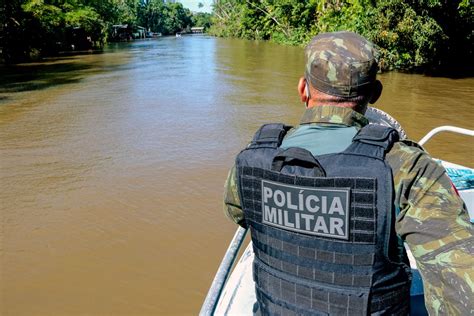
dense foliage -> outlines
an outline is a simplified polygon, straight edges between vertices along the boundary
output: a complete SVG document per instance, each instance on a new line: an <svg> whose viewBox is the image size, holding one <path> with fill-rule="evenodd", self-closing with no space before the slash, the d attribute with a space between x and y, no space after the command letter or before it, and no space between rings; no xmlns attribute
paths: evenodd
<svg viewBox="0 0 474 316"><path fill-rule="evenodd" d="M204 27L205 30L208 30L210 27L212 23L212 15L209 13L200 12L193 14L192 20L194 22L192 23L194 26L203 27Z"/></svg>
<svg viewBox="0 0 474 316"><path fill-rule="evenodd" d="M27 60L38 56L55 54L60 51L99 48L109 39L113 37L113 25L127 25L126 32L133 34L138 26L144 27L145 30L165 35L183 31L195 25L209 27L210 15L194 14L179 3L171 3L160 0L0 0L0 46L5 61L12 62Z"/></svg>
<svg viewBox="0 0 474 316"><path fill-rule="evenodd" d="M138 23L146 28L154 32L159 32L166 35L169 34L174 34L192 26L192 14L189 9L184 8L181 3L163 3L163 1L157 0L148 0L139 7L138 14Z"/></svg>
<svg viewBox="0 0 474 316"><path fill-rule="evenodd" d="M266 39L289 44L306 44L311 37L321 32L344 30L352 30L368 38L380 47L382 68L387 69L422 70L472 69L473 35L474 6L468 0L298 0L215 0L213 22L211 33L218 36L240 37L250 39Z"/></svg>
<svg viewBox="0 0 474 316"><path fill-rule="evenodd" d="M382 69L426 70L467 69L470 74L472 69L474 10L471 0L214 0L213 13L192 13L180 4L161 0L0 0L0 48L6 61L21 61L37 56L54 54L61 50L98 48L109 39L129 39L139 25L148 31L165 35L187 30L193 26L204 26L212 34L220 36L270 40L284 44L302 45L308 42L310 38L321 32L341 30L352 30L368 38L380 47ZM124 38L113 32L113 25L127 25Z"/></svg>

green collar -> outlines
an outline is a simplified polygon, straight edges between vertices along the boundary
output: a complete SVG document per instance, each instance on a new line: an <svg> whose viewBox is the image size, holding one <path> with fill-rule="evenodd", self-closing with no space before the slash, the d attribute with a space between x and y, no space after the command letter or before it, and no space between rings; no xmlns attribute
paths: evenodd
<svg viewBox="0 0 474 316"><path fill-rule="evenodd" d="M301 120L300 124L319 123L325 123L340 124L350 126L354 126L360 128L368 124L367 118L361 114L349 108L333 106L316 106L306 110Z"/></svg>

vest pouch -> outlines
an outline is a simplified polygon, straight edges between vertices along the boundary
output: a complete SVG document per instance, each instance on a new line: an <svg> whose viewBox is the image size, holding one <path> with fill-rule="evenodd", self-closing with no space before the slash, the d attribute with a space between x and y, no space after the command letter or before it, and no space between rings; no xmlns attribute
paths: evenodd
<svg viewBox="0 0 474 316"><path fill-rule="evenodd" d="M290 274L277 270L267 265L257 258L254 260L254 278L256 285L257 296L261 311L265 314L274 315L367 315L369 307L370 288L359 288L350 290L336 286L328 284L315 283L305 279L295 277Z"/></svg>

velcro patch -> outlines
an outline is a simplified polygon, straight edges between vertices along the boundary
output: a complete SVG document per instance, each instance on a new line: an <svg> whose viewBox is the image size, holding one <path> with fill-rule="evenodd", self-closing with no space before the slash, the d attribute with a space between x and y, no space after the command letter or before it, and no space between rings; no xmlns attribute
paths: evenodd
<svg viewBox="0 0 474 316"><path fill-rule="evenodd" d="M293 185L289 185L271 181L262 180L262 223L283 229L305 234L348 240L349 234L350 188L315 188Z"/></svg>

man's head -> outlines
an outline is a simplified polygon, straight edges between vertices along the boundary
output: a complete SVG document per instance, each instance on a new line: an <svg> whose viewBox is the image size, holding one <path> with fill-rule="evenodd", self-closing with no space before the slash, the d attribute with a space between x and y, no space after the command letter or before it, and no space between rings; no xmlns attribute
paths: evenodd
<svg viewBox="0 0 474 316"><path fill-rule="evenodd" d="M382 84L376 79L377 67L377 52L373 44L361 36L351 32L334 32L320 34L312 39L305 51L307 60L305 76L301 78L298 87L301 99L309 107L321 105L330 105L350 107L359 112L364 113L368 103L374 103L381 94Z"/></svg>

